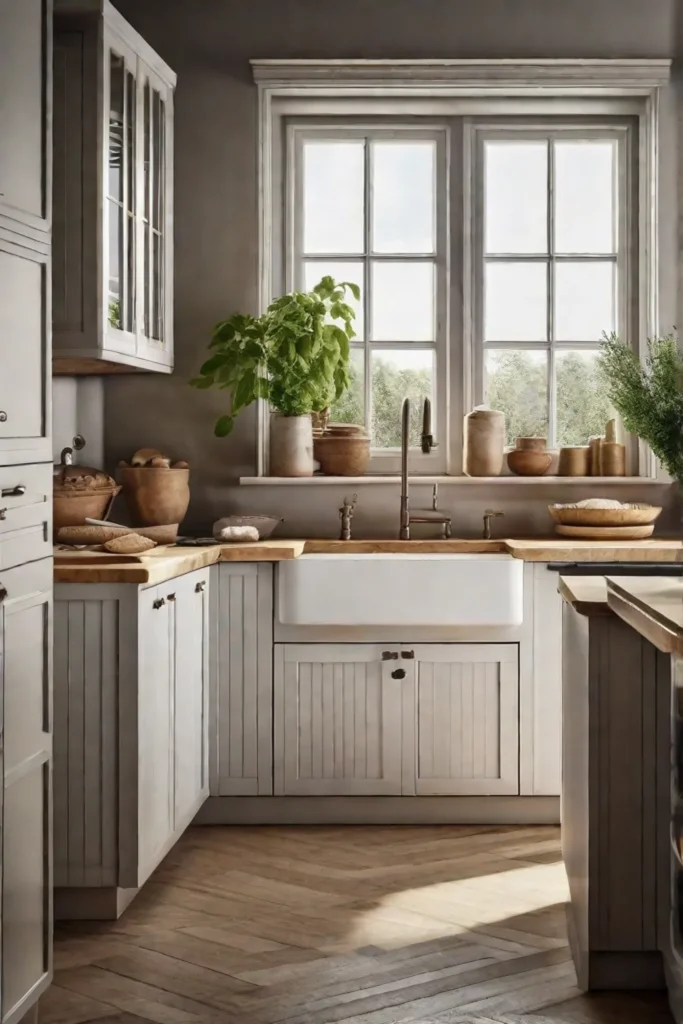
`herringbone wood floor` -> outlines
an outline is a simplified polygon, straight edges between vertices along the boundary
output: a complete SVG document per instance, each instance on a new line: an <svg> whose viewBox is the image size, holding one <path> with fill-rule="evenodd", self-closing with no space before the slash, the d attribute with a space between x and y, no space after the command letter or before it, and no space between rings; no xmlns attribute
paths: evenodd
<svg viewBox="0 0 683 1024"><path fill-rule="evenodd" d="M97 1020L104 1024L275 1024L392 1024L398 1022L522 1021L526 1024L663 1024L670 1021L664 998L649 994L584 996L578 992L566 941L564 910L566 883L557 828L434 827L194 828L186 834L118 923L57 926L55 984L41 1002L40 1024L76 1024Z"/></svg>

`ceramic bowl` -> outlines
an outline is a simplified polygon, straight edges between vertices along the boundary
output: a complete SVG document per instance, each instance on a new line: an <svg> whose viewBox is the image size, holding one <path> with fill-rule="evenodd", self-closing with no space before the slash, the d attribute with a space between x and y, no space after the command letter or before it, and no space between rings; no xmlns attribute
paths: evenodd
<svg viewBox="0 0 683 1024"><path fill-rule="evenodd" d="M516 449L508 453L507 458L508 467L514 474L522 476L543 476L548 470L552 461L552 453L547 451Z"/></svg>

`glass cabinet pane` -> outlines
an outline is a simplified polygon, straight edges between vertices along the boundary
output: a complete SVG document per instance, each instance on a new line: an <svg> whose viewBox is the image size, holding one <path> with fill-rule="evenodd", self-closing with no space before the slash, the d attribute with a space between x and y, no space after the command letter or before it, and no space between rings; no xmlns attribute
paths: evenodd
<svg viewBox="0 0 683 1024"><path fill-rule="evenodd" d="M143 107L144 115L143 135L144 139L144 217L144 321L146 338L159 341L164 341L164 229L165 207L165 124L166 106L162 95L148 81L145 86Z"/></svg>
<svg viewBox="0 0 683 1024"><path fill-rule="evenodd" d="M122 329L123 282L124 278L124 108L124 81L125 67L123 58L112 51L110 55L109 68L108 160L107 190L108 252L108 308L107 316L109 324L116 329Z"/></svg>
<svg viewBox="0 0 683 1024"><path fill-rule="evenodd" d="M125 202L126 266L124 316L124 328L130 332L135 332L135 161L136 154L135 137L136 109L136 85L135 76L128 70L126 74L125 99L125 153L124 157L125 175Z"/></svg>

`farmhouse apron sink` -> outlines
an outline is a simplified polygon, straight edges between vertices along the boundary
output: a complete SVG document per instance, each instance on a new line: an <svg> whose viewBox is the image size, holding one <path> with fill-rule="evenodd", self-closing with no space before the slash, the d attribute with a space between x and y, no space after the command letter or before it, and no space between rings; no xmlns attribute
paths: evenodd
<svg viewBox="0 0 683 1024"><path fill-rule="evenodd" d="M278 619L284 625L387 626L513 626L521 624L523 611L523 562L505 554L470 555L466 554L311 554L278 564Z"/></svg>

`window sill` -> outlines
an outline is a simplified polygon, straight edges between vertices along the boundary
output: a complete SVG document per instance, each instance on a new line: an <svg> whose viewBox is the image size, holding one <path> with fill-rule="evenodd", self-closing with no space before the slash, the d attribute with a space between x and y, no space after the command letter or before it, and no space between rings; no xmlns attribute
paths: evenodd
<svg viewBox="0 0 683 1024"><path fill-rule="evenodd" d="M642 477L575 477L541 476L536 477L508 475L495 477L478 477L431 475L413 475L409 479L411 486L421 485L466 486L552 486L616 486L667 487L671 485L671 481ZM347 486L396 485L400 483L400 476L366 475L358 477L346 476L328 476L320 474L310 477L291 478L283 477L255 476L239 477L240 486Z"/></svg>

